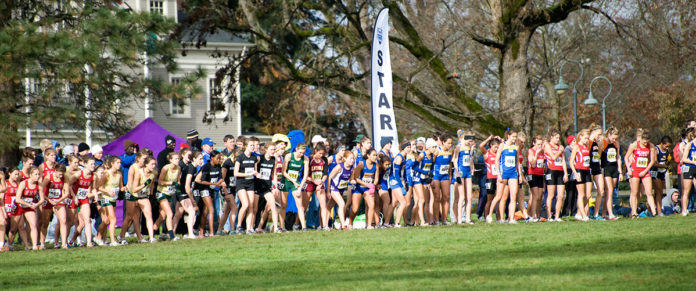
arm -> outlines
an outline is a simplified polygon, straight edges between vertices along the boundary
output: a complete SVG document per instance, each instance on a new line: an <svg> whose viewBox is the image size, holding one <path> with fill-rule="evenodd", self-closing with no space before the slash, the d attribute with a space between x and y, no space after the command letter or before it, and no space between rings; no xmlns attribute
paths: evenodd
<svg viewBox="0 0 696 291"><path fill-rule="evenodd" d="M194 201L194 197L193 196L191 187L193 178L193 175L188 173L187 172L185 181L186 181L185 189L186 193L191 201ZM195 208L197 208L197 203L193 203Z"/></svg>
<svg viewBox="0 0 696 291"><path fill-rule="evenodd" d="M338 172L341 170L340 167L335 167L330 173L328 179L330 180L334 179L337 174L338 176Z"/></svg>
<svg viewBox="0 0 696 291"><path fill-rule="evenodd" d="M158 184L164 186L168 186L172 184L172 182L166 181L166 177L168 173L170 167L171 166L167 165L163 167L159 175L158 182Z"/></svg>
<svg viewBox="0 0 696 291"><path fill-rule="evenodd" d="M203 170L201 170L196 176L195 181L197 184L209 186L214 184L202 179L203 174Z"/></svg>
<svg viewBox="0 0 696 291"><path fill-rule="evenodd" d="M529 164L531 168L536 168L536 156L532 154L532 152L531 147L528 151L527 159L528 163Z"/></svg>
<svg viewBox="0 0 696 291"><path fill-rule="evenodd" d="M18 187L17 191L15 195L15 202L21 206L24 206L25 208L29 208L33 206L33 205L28 203L21 199L23 191L25 190L25 187L26 183L20 183Z"/></svg>
<svg viewBox="0 0 696 291"><path fill-rule="evenodd" d="M644 171L643 171L641 176L645 176L656 163L657 157L657 155L655 147L651 147L650 156L648 165Z"/></svg>
<svg viewBox="0 0 696 291"><path fill-rule="evenodd" d="M132 183L128 183L131 184L131 192L134 193L134 194L148 186L143 185L139 185L140 183L141 175L140 171L136 171L136 172L133 177Z"/></svg>
<svg viewBox="0 0 696 291"><path fill-rule="evenodd" d="M494 162L494 167L497 167L499 175L498 176L498 180L502 179L502 174L503 172L499 162L502 151L503 150L499 149L496 154L496 156Z"/></svg>
<svg viewBox="0 0 696 291"><path fill-rule="evenodd" d="M689 151L683 149L685 148L680 146L681 158L682 159L680 159L683 164L689 164L696 165L696 162L695 162L688 158ZM687 148L690 148L693 142L689 142L687 145Z"/></svg>
<svg viewBox="0 0 696 291"><path fill-rule="evenodd" d="M287 154L284 160L283 167L283 175L287 180L292 182L294 180L289 175L287 172L289 163L292 153L288 154Z"/></svg>
<svg viewBox="0 0 696 291"><path fill-rule="evenodd" d="M39 189L39 193L44 193L44 191L47 191L47 188L50 177L46 179L42 179L38 184ZM51 204L53 204L52 202Z"/></svg>
<svg viewBox="0 0 696 291"><path fill-rule="evenodd" d="M486 154L487 152L487 148L486 150L485 145L495 136L491 135L485 140L483 141L479 144L479 149L481 150L482 154Z"/></svg>
<svg viewBox="0 0 696 291"><path fill-rule="evenodd" d="M63 184L62 195L57 200L55 204L61 203L62 202L68 198L69 198L70 194L70 185L66 182L64 183Z"/></svg>
<svg viewBox="0 0 696 291"><path fill-rule="evenodd" d="M303 188L308 179L309 173L311 169L309 167L309 159L305 156L303 157L304 163L304 169L302 179L298 188L299 189Z"/></svg>
<svg viewBox="0 0 696 291"><path fill-rule="evenodd" d="M350 180L355 180L357 184L363 187L367 187L367 184L365 183L360 179L359 180L359 176L363 168L363 164L361 163L359 163L354 169L351 176Z"/></svg>
<svg viewBox="0 0 696 291"><path fill-rule="evenodd" d="M633 144L631 144L628 149L625 155L624 160L625 158L624 162L625 162L627 166L631 164L630 159L631 158L635 149L635 145ZM629 176L632 173L633 169L629 169L628 174L629 172Z"/></svg>
<svg viewBox="0 0 696 291"><path fill-rule="evenodd" d="M572 151L570 157L568 158L570 163L570 168L573 174L576 178L576 179L580 178L579 175L577 175L576 163L575 158L579 150L578 146L577 145L573 145L572 147Z"/></svg>

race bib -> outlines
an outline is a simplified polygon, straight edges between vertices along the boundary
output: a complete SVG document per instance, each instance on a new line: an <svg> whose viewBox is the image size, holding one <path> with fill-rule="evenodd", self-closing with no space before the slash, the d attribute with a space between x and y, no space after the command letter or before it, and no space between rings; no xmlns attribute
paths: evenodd
<svg viewBox="0 0 696 291"><path fill-rule="evenodd" d="M254 173L254 169L252 168L245 168L245 169L244 173L248 175L249 175ZM253 176L254 175L245 177L245 179L250 180L254 178Z"/></svg>
<svg viewBox="0 0 696 291"><path fill-rule="evenodd" d="M486 188L487 190L491 190L491 183L489 182L486 183Z"/></svg>
<svg viewBox="0 0 696 291"><path fill-rule="evenodd" d="M312 179L315 180L321 180L323 176L323 172L312 172Z"/></svg>
<svg viewBox="0 0 696 291"><path fill-rule="evenodd" d="M209 190L205 189L206 190L200 190L200 197L209 197L210 195L210 194Z"/></svg>
<svg viewBox="0 0 696 291"><path fill-rule="evenodd" d="M536 168L543 168L544 166L544 160L538 159L536 163Z"/></svg>
<svg viewBox="0 0 696 291"><path fill-rule="evenodd" d="M299 177L300 176L299 171L293 170L288 170L287 174L291 179L292 180L297 181Z"/></svg>
<svg viewBox="0 0 696 291"><path fill-rule="evenodd" d="M67 206L71 206L72 204L72 199L70 198L66 198L64 201Z"/></svg>
<svg viewBox="0 0 696 291"><path fill-rule="evenodd" d="M373 178L369 177L364 177L363 176L362 181L367 184L373 183Z"/></svg>
<svg viewBox="0 0 696 291"><path fill-rule="evenodd" d="M211 178L211 181L209 182L213 183L213 184L218 182L219 178ZM214 189L218 186L214 185L210 185L210 189Z"/></svg>
<svg viewBox="0 0 696 291"><path fill-rule="evenodd" d="M100 205L102 205L102 206L107 204L111 202L108 199L104 198L103 198L99 200Z"/></svg>
<svg viewBox="0 0 696 291"><path fill-rule="evenodd" d="M636 159L636 163L637 167L643 168L647 167L648 163L648 158L644 157L639 157Z"/></svg>
<svg viewBox="0 0 696 291"><path fill-rule="evenodd" d="M200 197L200 191L198 190L193 190L193 196L196 197Z"/></svg>
<svg viewBox="0 0 696 291"><path fill-rule="evenodd" d="M170 195L171 196L176 190L174 186L172 185L168 185L170 186L166 186L165 190L164 188L166 194Z"/></svg>
<svg viewBox="0 0 696 291"><path fill-rule="evenodd" d="M554 160L554 164L558 166L562 165L562 159L560 155L559 157L558 157Z"/></svg>
<svg viewBox="0 0 696 291"><path fill-rule="evenodd" d="M448 175L449 173L449 165L442 165L440 168L440 175Z"/></svg>
<svg viewBox="0 0 696 291"><path fill-rule="evenodd" d="M48 198L52 199L56 199L61 197L61 189L56 189L50 188L48 192Z"/></svg>
<svg viewBox="0 0 696 291"><path fill-rule="evenodd" d="M589 167L590 163L590 157L588 156L583 156L583 166L585 167Z"/></svg>
<svg viewBox="0 0 696 291"><path fill-rule="evenodd" d="M504 162L505 167L515 167L516 163L515 157L513 156L506 156Z"/></svg>
<svg viewBox="0 0 696 291"><path fill-rule="evenodd" d="M546 180L549 181L551 180L551 174L546 174L545 177Z"/></svg>
<svg viewBox="0 0 696 291"><path fill-rule="evenodd" d="M32 204L34 200L33 198L23 198L21 199L27 203Z"/></svg>
<svg viewBox="0 0 696 291"><path fill-rule="evenodd" d="M491 171L493 176L497 176L499 174L498 171L498 167L494 167L496 166L492 167L492 171Z"/></svg>
<svg viewBox="0 0 696 291"><path fill-rule="evenodd" d="M115 187L111 189L111 196L113 197L117 197L120 191L120 188L116 187Z"/></svg>
<svg viewBox="0 0 696 291"><path fill-rule="evenodd" d="M593 152L592 157L592 162L595 163L599 163L600 161L600 154L597 152Z"/></svg>
<svg viewBox="0 0 696 291"><path fill-rule="evenodd" d="M236 185L236 177L231 177L228 182L228 187L235 187Z"/></svg>
<svg viewBox="0 0 696 291"><path fill-rule="evenodd" d="M336 188L341 189L345 189L347 187L348 181L340 181L338 187Z"/></svg>
<svg viewBox="0 0 696 291"><path fill-rule="evenodd" d="M657 178L657 171L649 171L651 177L653 178Z"/></svg>
<svg viewBox="0 0 696 291"><path fill-rule="evenodd" d="M466 155L462 157L462 166L466 167L470 166L470 156L468 155Z"/></svg>
<svg viewBox="0 0 696 291"><path fill-rule="evenodd" d="M611 148L607 150L607 161L612 163L617 161L617 153L615 148Z"/></svg>
<svg viewBox="0 0 696 291"><path fill-rule="evenodd" d="M79 187L76 195L78 200L79 199L87 199L88 189L80 188Z"/></svg>
<svg viewBox="0 0 696 291"><path fill-rule="evenodd" d="M527 181L531 182L532 180L532 175L527 175L526 178Z"/></svg>
<svg viewBox="0 0 696 291"><path fill-rule="evenodd" d="M688 166L684 165L682 165L681 168L681 172L684 173L688 172Z"/></svg>
<svg viewBox="0 0 696 291"><path fill-rule="evenodd" d="M271 173L272 169L265 168L261 168L260 175L261 175L261 179L266 180L270 180L271 176Z"/></svg>

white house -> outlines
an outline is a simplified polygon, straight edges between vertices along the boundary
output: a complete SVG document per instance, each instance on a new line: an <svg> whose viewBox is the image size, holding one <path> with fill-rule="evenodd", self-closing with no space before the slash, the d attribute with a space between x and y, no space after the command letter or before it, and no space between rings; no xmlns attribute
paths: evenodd
<svg viewBox="0 0 696 291"><path fill-rule="evenodd" d="M170 100L163 102L140 102L134 101L130 104L121 104L123 110L132 111L131 115L136 124L149 117L166 129L179 136L185 138L188 130L195 129L200 133L200 138L209 137L221 146L224 135L230 134L237 136L241 135L241 110L237 101L232 105L221 97L227 94L213 94L214 88L215 72L224 65L225 59L212 58L211 53L217 50L236 55L243 54L246 49L253 45L225 32L205 36L206 46L199 48L192 46L187 46L185 56L179 55L177 60L179 72L169 73L162 67L150 66L143 68L145 74L153 78L173 82L189 72L202 68L208 76L198 81L203 93L195 98L181 102L174 102ZM85 141L92 144L106 144L116 137L97 129L91 131L91 134L84 129L66 130L57 133L38 128L34 128L28 134L26 145L37 147L41 139L46 138L58 140L62 144L78 143ZM135 11L149 11L153 13L160 13L178 20L178 9L176 0L127 0L123 3ZM241 102L240 85L238 81L233 87L233 93ZM190 34L184 33L182 37L184 41L194 41ZM209 123L203 120L206 115L215 117L213 121ZM229 121L223 122L224 117L228 117Z"/></svg>

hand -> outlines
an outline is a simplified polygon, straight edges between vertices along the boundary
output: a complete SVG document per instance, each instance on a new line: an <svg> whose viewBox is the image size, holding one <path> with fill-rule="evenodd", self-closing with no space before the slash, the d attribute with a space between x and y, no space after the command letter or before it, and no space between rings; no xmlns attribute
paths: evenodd
<svg viewBox="0 0 696 291"><path fill-rule="evenodd" d="M525 179L521 176L519 176L518 179L518 184L527 183L526 179Z"/></svg>
<svg viewBox="0 0 696 291"><path fill-rule="evenodd" d="M642 178L647 174L647 169L639 173L639 177Z"/></svg>
<svg viewBox="0 0 696 291"><path fill-rule="evenodd" d="M624 181L624 175L621 173L619 173L619 181Z"/></svg>
<svg viewBox="0 0 696 291"><path fill-rule="evenodd" d="M148 186L152 183L152 179L147 179L144 184L144 186Z"/></svg>
<svg viewBox="0 0 696 291"><path fill-rule="evenodd" d="M568 182L568 175L564 174L563 178L563 182L566 183Z"/></svg>
<svg viewBox="0 0 696 291"><path fill-rule="evenodd" d="M195 206L194 207L196 212L199 211L199 207L197 205Z"/></svg>
<svg viewBox="0 0 696 291"><path fill-rule="evenodd" d="M32 203L31 207L29 208L36 209L40 206L39 205L38 203Z"/></svg>
<svg viewBox="0 0 696 291"><path fill-rule="evenodd" d="M374 194L375 190L375 185L372 183L368 183L370 184L367 184L368 192L367 190L368 194Z"/></svg>
<svg viewBox="0 0 696 291"><path fill-rule="evenodd" d="M355 185L356 183L356 181L355 180L351 180L350 183L350 184Z"/></svg>
<svg viewBox="0 0 696 291"><path fill-rule="evenodd" d="M300 184L298 184L298 183L293 181L292 183L293 183L296 189L300 189L300 187L301 189Z"/></svg>

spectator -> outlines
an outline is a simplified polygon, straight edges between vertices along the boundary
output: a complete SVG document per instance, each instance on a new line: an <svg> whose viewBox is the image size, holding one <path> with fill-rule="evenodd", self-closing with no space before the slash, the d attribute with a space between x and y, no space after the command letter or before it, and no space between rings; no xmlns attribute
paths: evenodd
<svg viewBox="0 0 696 291"><path fill-rule="evenodd" d="M63 158L58 162L66 166L68 165L68 160L67 158L69 155L74 153L74 147L71 146L71 145L67 145L69 146L64 147L61 152Z"/></svg>
<svg viewBox="0 0 696 291"><path fill-rule="evenodd" d="M197 130L193 129L192 129L187 132L187 142L189 145L192 151L201 151L202 149L202 141L198 138L199 134Z"/></svg>
<svg viewBox="0 0 696 291"><path fill-rule="evenodd" d="M205 137L201 143L201 147L202 151L204 164L207 164L210 160L210 154L213 150L213 146L215 145L211 138L210 138Z"/></svg>
<svg viewBox="0 0 696 291"><path fill-rule="evenodd" d="M223 140L225 148L221 152L223 155L223 160L226 160L232 158L234 161L234 155L236 147L235 138L233 135L225 135Z"/></svg>
<svg viewBox="0 0 696 291"><path fill-rule="evenodd" d="M569 177L565 185L566 194L564 204L563 210L561 216L573 215L573 213L576 213L577 196L576 181L572 171L569 171ZM567 165L569 165L572 152L572 146L575 141L575 136L572 135L567 137L567 145L564 150L565 159Z"/></svg>
<svg viewBox="0 0 696 291"><path fill-rule="evenodd" d="M34 166L39 167L44 161L44 155L43 153L48 149L53 147L53 143L49 140L48 139L44 139L40 141L40 152L38 153L34 162Z"/></svg>
<svg viewBox="0 0 696 291"><path fill-rule="evenodd" d="M158 171L161 171L162 168L169 163L167 156L170 153L175 151L176 145L176 140L171 135L167 135L165 138L165 143L166 147L158 154L157 159Z"/></svg>
<svg viewBox="0 0 696 291"><path fill-rule="evenodd" d="M89 156L90 151L90 147L86 143L82 142L78 145L77 154L80 157L85 157Z"/></svg>
<svg viewBox="0 0 696 291"><path fill-rule="evenodd" d="M131 165L135 162L136 154L138 150L138 145L133 142L134 141L128 140L124 140L124 149L125 153L120 156L121 162L121 170L123 177L123 181L124 187L128 182L128 172Z"/></svg>
<svg viewBox="0 0 696 291"><path fill-rule="evenodd" d="M671 188L673 189L668 190L668 194L662 200L662 214L666 216L672 214L681 212L680 199L680 194L677 189Z"/></svg>
<svg viewBox="0 0 696 291"><path fill-rule="evenodd" d="M93 146L90 152L92 153L92 157L96 158L95 159L95 165L97 166L101 166L103 163L103 148L99 145L98 144Z"/></svg>

